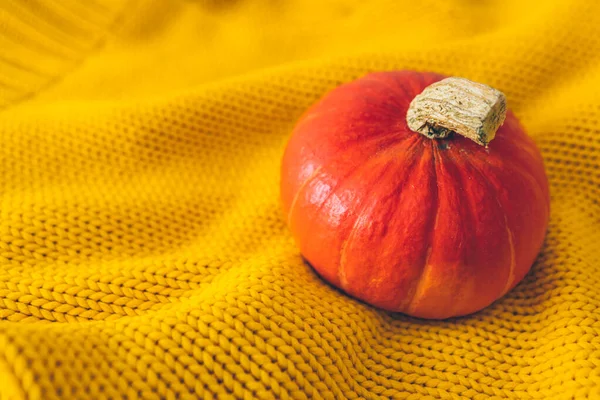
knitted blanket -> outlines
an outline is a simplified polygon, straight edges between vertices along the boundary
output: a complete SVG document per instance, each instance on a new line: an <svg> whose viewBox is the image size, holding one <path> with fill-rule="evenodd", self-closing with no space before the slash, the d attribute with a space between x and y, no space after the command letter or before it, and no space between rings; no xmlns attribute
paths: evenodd
<svg viewBox="0 0 600 400"><path fill-rule="evenodd" d="M440 0L410 1L380 0L130 0L3 0L0 4L0 399L175 399L179 398L452 399L600 399L600 4L594 1ZM472 79L498 88L543 153L551 187L551 219L544 248L524 281L490 307L470 316L442 321L430 321L384 312L350 298L323 282L301 258L279 209L279 166L285 143L298 117L326 91L375 70L425 70Z"/></svg>

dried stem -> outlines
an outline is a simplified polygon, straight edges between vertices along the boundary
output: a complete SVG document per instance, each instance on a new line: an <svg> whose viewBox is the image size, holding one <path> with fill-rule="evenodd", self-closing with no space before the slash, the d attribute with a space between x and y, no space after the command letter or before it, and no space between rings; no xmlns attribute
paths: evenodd
<svg viewBox="0 0 600 400"><path fill-rule="evenodd" d="M414 98L409 107L407 114L407 122L410 129L431 138L443 138L454 132L470 139L481 145L486 146L494 137L499 127L503 124L506 114L506 99L503 93L489 86L471 81L464 78L452 77L444 79L429 86L421 93Z"/></svg>

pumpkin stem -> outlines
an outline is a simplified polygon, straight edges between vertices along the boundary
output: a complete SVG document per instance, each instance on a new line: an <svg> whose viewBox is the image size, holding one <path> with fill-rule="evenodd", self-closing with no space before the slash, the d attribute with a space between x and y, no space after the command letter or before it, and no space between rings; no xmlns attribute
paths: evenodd
<svg viewBox="0 0 600 400"><path fill-rule="evenodd" d="M444 138L454 132L468 138L485 147L495 136L497 130L504 122L506 115L506 99L503 93L489 86L458 77L450 77L437 82L427 87L411 101L407 114L407 122L410 129L431 138Z"/></svg>

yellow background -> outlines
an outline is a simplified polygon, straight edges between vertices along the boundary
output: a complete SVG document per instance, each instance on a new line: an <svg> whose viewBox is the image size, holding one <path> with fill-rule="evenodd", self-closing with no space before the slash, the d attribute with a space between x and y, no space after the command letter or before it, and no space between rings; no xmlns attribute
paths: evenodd
<svg viewBox="0 0 600 400"><path fill-rule="evenodd" d="M0 399L105 398L249 398L498 398L535 399L600 398L600 7L596 1L431 0L419 1L263 0L145 1L6 0L0 3ZM546 245L528 277L504 298L473 316L445 321L425 321L383 312L347 298L321 281L299 257L278 208L279 160L292 126L305 109L331 88L371 71L392 69L428 70L465 77L495 86L506 94L510 105L543 152L551 184L552 213Z"/></svg>

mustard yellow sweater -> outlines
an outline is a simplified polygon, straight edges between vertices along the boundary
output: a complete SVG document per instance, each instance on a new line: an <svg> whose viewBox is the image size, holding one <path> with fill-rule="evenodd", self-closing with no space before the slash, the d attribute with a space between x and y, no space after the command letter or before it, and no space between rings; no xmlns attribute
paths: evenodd
<svg viewBox="0 0 600 400"><path fill-rule="evenodd" d="M226 398L405 399L600 399L600 3L595 1L453 0L398 1L394 0L137 0L1 0L0 9L0 399L164 399ZM416 69L462 76L498 87L542 151L551 183L552 213L546 244L527 278L505 297L473 316L445 321L426 321L380 311L347 297L322 282L302 260L286 228L278 206L279 160L292 126L305 109L331 88L373 70Z"/></svg>

